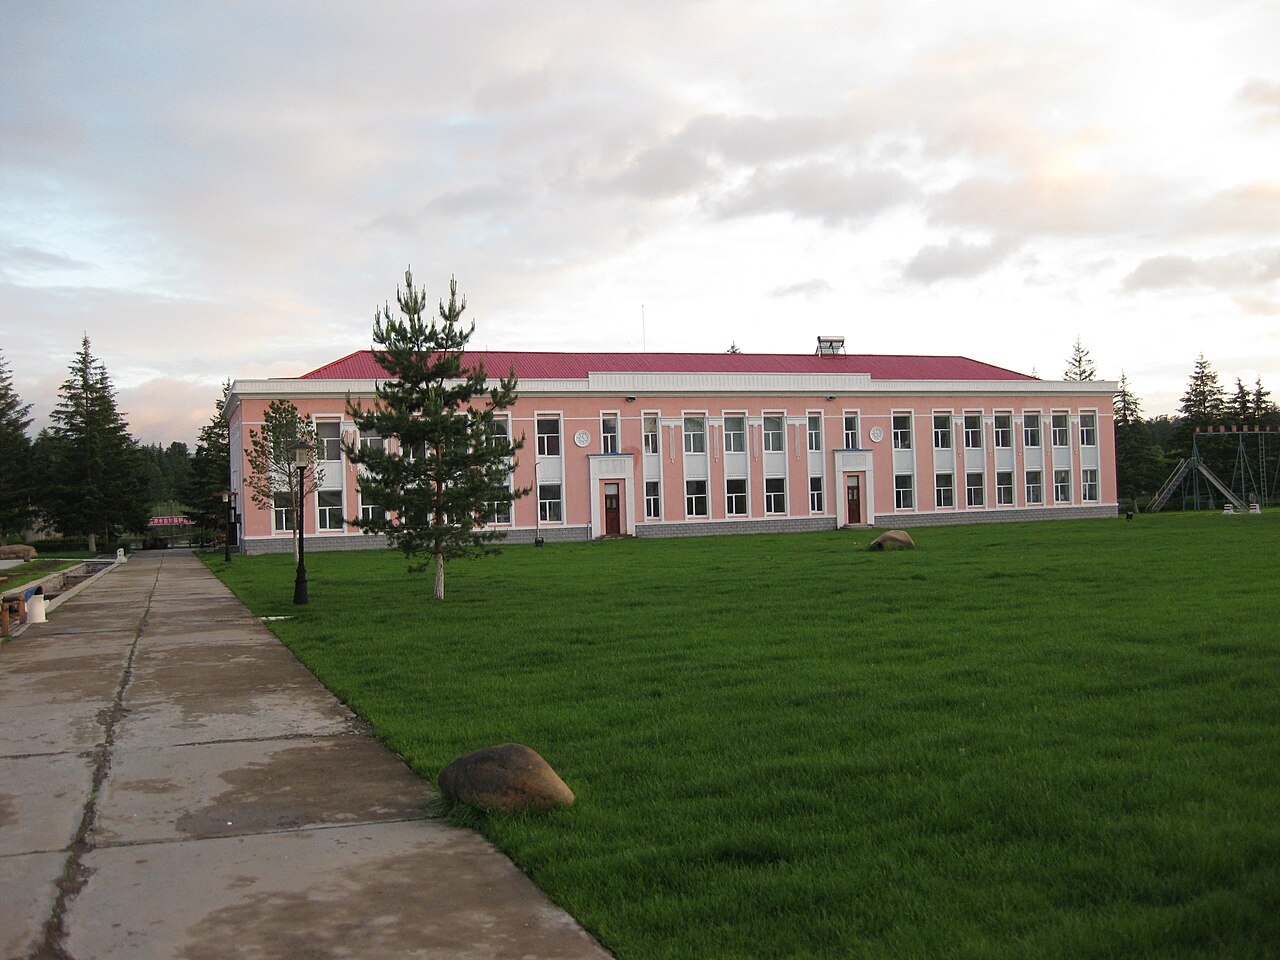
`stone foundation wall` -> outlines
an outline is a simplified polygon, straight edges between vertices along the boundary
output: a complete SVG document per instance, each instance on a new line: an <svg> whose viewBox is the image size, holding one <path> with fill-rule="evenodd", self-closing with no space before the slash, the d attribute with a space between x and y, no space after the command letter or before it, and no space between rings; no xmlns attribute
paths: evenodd
<svg viewBox="0 0 1280 960"><path fill-rule="evenodd" d="M758 520L666 523L647 523L636 527L637 537L644 538L725 535L795 532L813 532L837 529L837 520L831 516L810 518L782 518Z"/></svg>
<svg viewBox="0 0 1280 960"><path fill-rule="evenodd" d="M1115 518L1118 514L1118 508L1115 504L1082 506L1025 508L992 510L978 510L908 514L884 514L876 517L875 528L902 529L913 527L983 523L1102 518Z"/></svg>

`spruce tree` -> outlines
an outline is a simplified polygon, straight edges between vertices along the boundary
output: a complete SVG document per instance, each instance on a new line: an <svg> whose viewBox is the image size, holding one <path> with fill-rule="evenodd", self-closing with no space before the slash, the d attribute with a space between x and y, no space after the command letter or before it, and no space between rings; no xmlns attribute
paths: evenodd
<svg viewBox="0 0 1280 960"><path fill-rule="evenodd" d="M195 452L180 482L181 495L185 505L184 514L204 532L220 529L225 522L226 511L221 499L221 493L230 486L230 458L229 425L223 414L224 407L230 388L230 381L223 383L221 395L215 402L215 413L208 423L199 430Z"/></svg>
<svg viewBox="0 0 1280 960"><path fill-rule="evenodd" d="M11 372L4 357L0 354L0 543L8 543L11 536L21 536L31 520L34 477L32 472L31 443L27 431L32 421L28 415L32 405L23 403L13 387Z"/></svg>
<svg viewBox="0 0 1280 960"><path fill-rule="evenodd" d="M96 537L100 532L106 542L124 529L140 531L145 525L147 508L141 475L141 460L135 439L129 433L128 424L116 406L115 391L105 366L90 353L90 341L86 334L59 393L60 400L51 417L48 450L50 473L42 487L42 510L63 535L87 537L89 550L96 550Z"/></svg>
<svg viewBox="0 0 1280 960"><path fill-rule="evenodd" d="M1063 380L1074 381L1091 381L1096 379L1096 368L1090 357L1089 351L1084 348L1078 335L1074 344L1072 355L1069 359L1067 367L1063 375Z"/></svg>
<svg viewBox="0 0 1280 960"><path fill-rule="evenodd" d="M1154 493L1165 476L1163 456L1153 440L1149 426L1142 420L1140 402L1130 389L1126 374L1122 372L1118 390L1113 400L1113 409L1115 417L1115 443L1117 486L1119 497L1136 503L1141 495Z"/></svg>
<svg viewBox="0 0 1280 960"><path fill-rule="evenodd" d="M1141 421L1140 403L1130 390L1126 374L1122 371L1117 391L1113 399L1113 409L1116 427L1136 423Z"/></svg>
<svg viewBox="0 0 1280 960"><path fill-rule="evenodd" d="M1221 420L1225 405L1225 395L1217 374L1201 353L1196 362L1187 389L1181 398L1180 410L1187 423L1192 427L1213 425Z"/></svg>
<svg viewBox="0 0 1280 960"><path fill-rule="evenodd" d="M1226 413L1235 424L1247 424L1253 421L1252 406L1252 396L1239 377L1237 377L1235 393L1231 397L1228 403Z"/></svg>
<svg viewBox="0 0 1280 960"><path fill-rule="evenodd" d="M360 502L383 507L387 514L350 521L370 533L383 533L412 560L422 555L430 558L409 567L415 573L435 568L434 599L443 601L445 560L495 552L491 544L503 534L485 526L495 513L528 491L509 488L515 453L524 444L495 427L494 413L511 407L517 399L514 371L490 388L482 361L468 364L464 354L475 324L462 325L466 299L458 299L456 280L450 280L448 304L439 303L438 318L423 319L430 310L425 292L414 287L412 273L406 270L404 290L397 288L398 318L386 303L374 316L374 357L389 374L376 388L376 399L368 409L348 401L348 413L359 429L399 441L391 450L378 445L343 444L348 458L359 467Z"/></svg>
<svg viewBox="0 0 1280 960"><path fill-rule="evenodd" d="M1261 380L1257 378L1251 395L1250 404L1251 417L1254 423L1263 423L1268 421L1276 411L1276 406L1269 400L1270 392L1263 387Z"/></svg>

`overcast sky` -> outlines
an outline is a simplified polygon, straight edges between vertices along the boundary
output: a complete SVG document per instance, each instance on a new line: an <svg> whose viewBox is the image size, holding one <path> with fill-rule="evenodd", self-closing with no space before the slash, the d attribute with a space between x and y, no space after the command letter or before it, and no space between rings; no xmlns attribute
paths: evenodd
<svg viewBox="0 0 1280 960"><path fill-rule="evenodd" d="M294 376L369 344L374 307L391 298L406 266L437 297L455 274L478 327L472 345L497 349L633 350L811 352L816 334L844 334L850 352L959 354L1057 379L1078 335L1106 379L1125 371L1149 414L1171 412L1201 351L1229 386L1259 377L1280 397L1280 3L1177 0L1050 3L776 2L330 2L88 3L0 0L0 347L40 426L84 332L112 375L134 434L144 441L193 440L227 377Z"/></svg>

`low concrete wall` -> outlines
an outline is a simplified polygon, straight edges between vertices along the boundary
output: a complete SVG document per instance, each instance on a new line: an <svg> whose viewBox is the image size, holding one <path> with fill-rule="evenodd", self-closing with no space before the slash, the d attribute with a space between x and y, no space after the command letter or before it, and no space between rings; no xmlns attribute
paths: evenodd
<svg viewBox="0 0 1280 960"><path fill-rule="evenodd" d="M1113 518L1119 514L1116 504L1060 507L1021 508L904 514L884 514L876 517L875 528L901 529L911 527L1050 520Z"/></svg>
<svg viewBox="0 0 1280 960"><path fill-rule="evenodd" d="M831 517L783 518L755 520L664 523L647 523L636 527L637 536L643 538L731 535L795 532L813 532L837 529L837 520Z"/></svg>

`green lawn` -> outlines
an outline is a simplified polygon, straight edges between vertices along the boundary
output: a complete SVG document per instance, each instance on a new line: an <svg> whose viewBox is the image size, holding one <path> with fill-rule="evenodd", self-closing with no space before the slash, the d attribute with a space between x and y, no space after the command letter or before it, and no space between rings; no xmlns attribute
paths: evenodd
<svg viewBox="0 0 1280 960"><path fill-rule="evenodd" d="M432 604L430 577L407 574L399 553L308 554L311 605L293 608L291 558L205 559L260 615L300 615L270 624L291 648L425 777L466 750L516 740L541 751L579 796L570 812L472 820L620 958L911 957L997 958L1280 957L1280 514L1260 516L1189 515L918 530L915 553L867 554L868 532L508 547L502 556L449 566L447 603Z"/></svg>
<svg viewBox="0 0 1280 960"><path fill-rule="evenodd" d="M62 559L42 558L38 558L18 565L0 570L0 593L12 593L20 587L58 571L77 565L81 561Z"/></svg>

